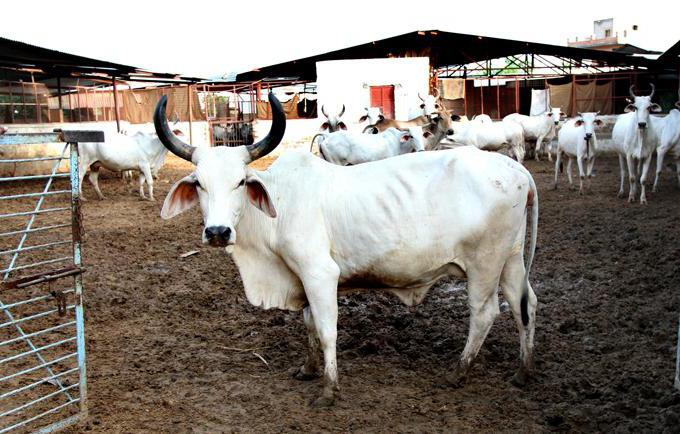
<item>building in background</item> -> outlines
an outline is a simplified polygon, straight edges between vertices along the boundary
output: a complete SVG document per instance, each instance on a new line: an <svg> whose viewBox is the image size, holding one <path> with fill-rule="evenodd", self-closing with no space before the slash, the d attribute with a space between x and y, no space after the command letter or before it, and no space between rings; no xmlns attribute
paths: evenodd
<svg viewBox="0 0 680 434"><path fill-rule="evenodd" d="M595 50L619 52L629 54L660 54L659 52L647 50L640 47L641 43L641 35L644 30L636 23L623 20L618 20L615 25L614 17L598 20L593 21L593 34L581 40L577 37L572 41L568 39L567 44L570 47L595 49Z"/></svg>

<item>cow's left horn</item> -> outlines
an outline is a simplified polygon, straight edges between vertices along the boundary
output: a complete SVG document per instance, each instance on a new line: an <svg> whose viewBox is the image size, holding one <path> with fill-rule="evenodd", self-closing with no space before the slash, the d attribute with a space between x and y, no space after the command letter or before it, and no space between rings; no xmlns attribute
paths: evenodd
<svg viewBox="0 0 680 434"><path fill-rule="evenodd" d="M651 84L650 82L651 92L649 96L650 99L654 96L655 92L655 86L652 82Z"/></svg>
<svg viewBox="0 0 680 434"><path fill-rule="evenodd" d="M166 148L179 157L192 162L192 156L195 148L176 137L171 131L167 121L166 114L167 96L163 95L160 99L156 107L154 114L154 123L157 135L160 140Z"/></svg>
<svg viewBox="0 0 680 434"><path fill-rule="evenodd" d="M345 112L345 106L343 103L342 109L338 116L338 117L342 117Z"/></svg>
<svg viewBox="0 0 680 434"><path fill-rule="evenodd" d="M634 92L635 85L633 84L632 83L629 89L629 92L632 98L635 99L636 97L635 93Z"/></svg>
<svg viewBox="0 0 680 434"><path fill-rule="evenodd" d="M251 157L251 161L256 160L266 155L275 149L282 140L286 126L286 119L284 111L279 101L271 91L269 94L269 99L272 109L272 125L268 134L260 141L251 145L247 145L246 147Z"/></svg>

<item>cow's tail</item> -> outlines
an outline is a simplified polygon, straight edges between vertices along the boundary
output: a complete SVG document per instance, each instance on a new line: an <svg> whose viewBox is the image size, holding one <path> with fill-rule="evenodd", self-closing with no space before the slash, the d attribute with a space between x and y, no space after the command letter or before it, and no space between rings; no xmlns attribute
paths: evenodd
<svg viewBox="0 0 680 434"><path fill-rule="evenodd" d="M531 209L531 230L529 256L527 263L522 289L521 302L521 316L522 322L526 327L529 322L528 306L529 290L529 276L533 261L536 247L538 220L539 207L537 189L533 177L527 172L530 183L530 189L528 194L527 207L527 211Z"/></svg>
<svg viewBox="0 0 680 434"><path fill-rule="evenodd" d="M313 146L317 138L317 137L322 136L320 137L325 137L325 133L318 133L311 139L310 146L310 152L312 152Z"/></svg>

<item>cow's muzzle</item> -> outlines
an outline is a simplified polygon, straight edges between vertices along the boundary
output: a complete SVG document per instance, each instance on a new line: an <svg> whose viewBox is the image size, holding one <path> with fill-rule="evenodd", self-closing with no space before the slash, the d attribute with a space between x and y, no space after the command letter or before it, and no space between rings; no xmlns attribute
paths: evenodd
<svg viewBox="0 0 680 434"><path fill-rule="evenodd" d="M204 228L205 238L207 242L210 246L217 247L224 247L228 245L231 237L231 229L225 226L212 226Z"/></svg>
<svg viewBox="0 0 680 434"><path fill-rule="evenodd" d="M638 128L643 129L645 129L647 125L647 123L645 122L639 122L638 124Z"/></svg>
<svg viewBox="0 0 680 434"><path fill-rule="evenodd" d="M592 137L592 133L586 133L585 136L585 140L587 140L587 141L591 139Z"/></svg>

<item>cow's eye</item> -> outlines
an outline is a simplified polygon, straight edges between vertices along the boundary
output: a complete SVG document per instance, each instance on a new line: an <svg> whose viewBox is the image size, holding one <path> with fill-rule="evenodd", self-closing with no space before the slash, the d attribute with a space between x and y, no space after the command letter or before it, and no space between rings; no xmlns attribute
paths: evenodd
<svg viewBox="0 0 680 434"><path fill-rule="evenodd" d="M239 182L238 187L241 187L245 185L245 178L243 179Z"/></svg>

